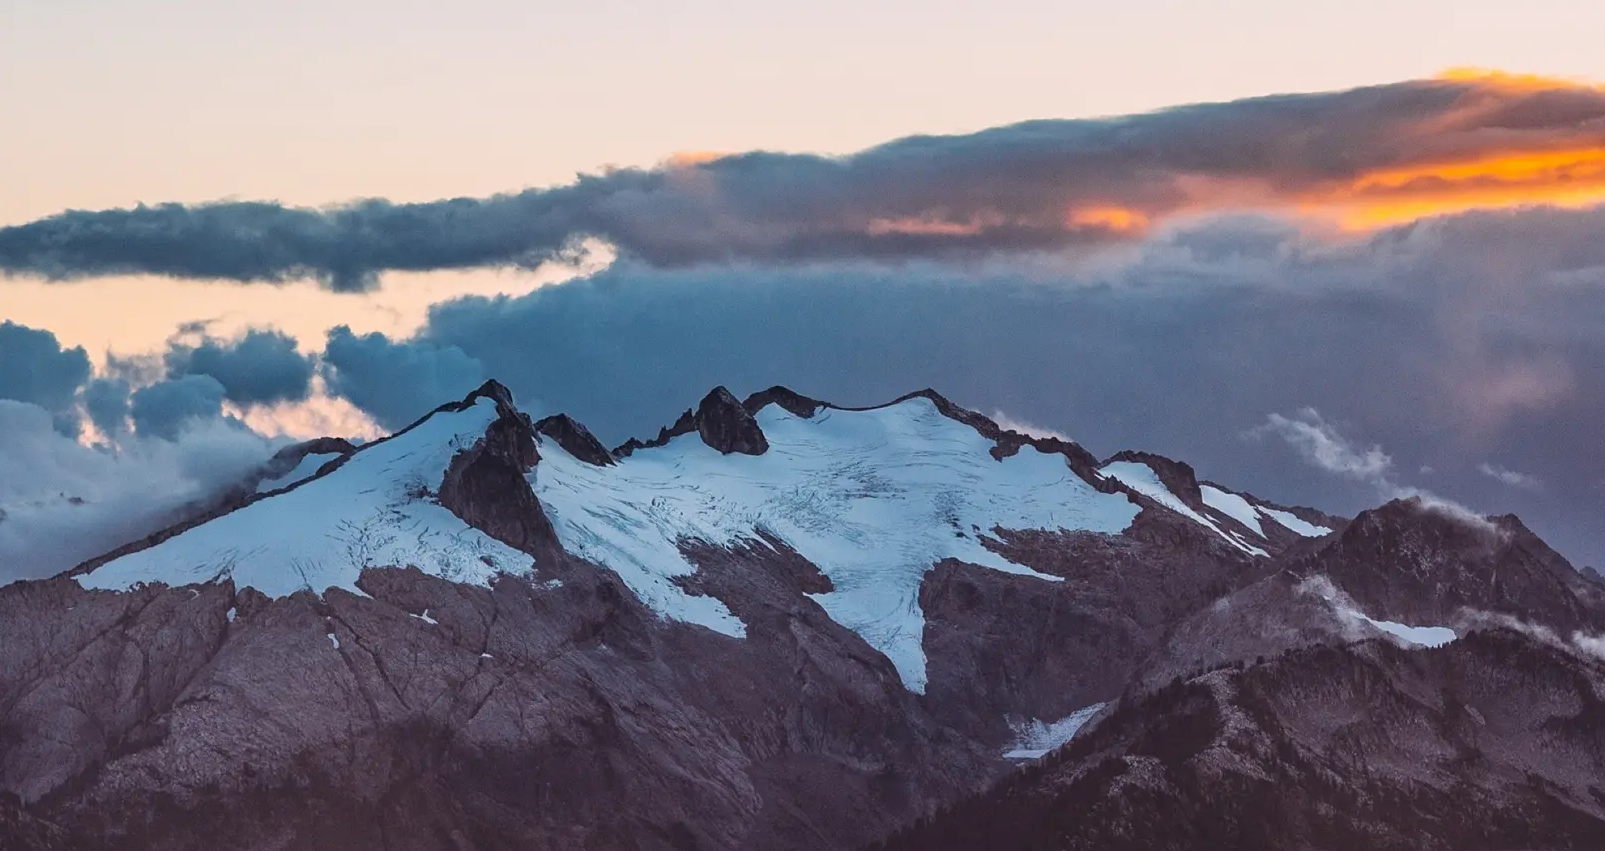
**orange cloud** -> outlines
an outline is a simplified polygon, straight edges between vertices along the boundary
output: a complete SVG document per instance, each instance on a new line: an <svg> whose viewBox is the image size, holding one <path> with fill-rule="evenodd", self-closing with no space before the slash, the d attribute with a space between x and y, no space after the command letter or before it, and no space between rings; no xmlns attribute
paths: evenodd
<svg viewBox="0 0 1605 851"><path fill-rule="evenodd" d="M1345 227L1360 229L1397 224L1424 217L1480 209L1538 205L1581 207L1605 202L1605 145L1556 151L1513 150L1452 161L1419 164L1368 172L1341 186L1319 190L1305 197L1300 205L1307 210L1332 212Z"/></svg>
<svg viewBox="0 0 1605 851"><path fill-rule="evenodd" d="M1529 92L1569 88L1599 88L1596 84L1582 78L1569 78L1508 72L1496 69L1476 67L1458 67L1446 69L1434 77L1445 82L1470 83L1517 92Z"/></svg>
<svg viewBox="0 0 1605 851"><path fill-rule="evenodd" d="M1150 222L1149 216L1136 209L1111 205L1072 209L1067 217L1067 223L1074 229L1100 229L1123 234L1127 233L1136 234L1146 230Z"/></svg>
<svg viewBox="0 0 1605 851"><path fill-rule="evenodd" d="M664 163L667 168L674 169L690 168L720 159L729 155L725 152L707 151L684 151L674 153L667 158Z"/></svg>

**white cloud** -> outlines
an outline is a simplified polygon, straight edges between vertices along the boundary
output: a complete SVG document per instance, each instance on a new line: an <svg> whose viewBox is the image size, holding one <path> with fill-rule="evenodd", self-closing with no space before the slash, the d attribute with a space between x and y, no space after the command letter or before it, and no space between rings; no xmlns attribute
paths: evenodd
<svg viewBox="0 0 1605 851"><path fill-rule="evenodd" d="M1478 471L1487 476L1513 487L1529 490L1539 490L1542 486L1542 482L1537 476L1512 470L1488 462L1484 462L1478 466Z"/></svg>
<svg viewBox="0 0 1605 851"><path fill-rule="evenodd" d="M243 478L285 441L264 437L225 420L195 420L180 433L177 441L128 436L118 447L90 447L56 433L49 414L36 405L0 400L0 508L0 582L52 575L127 542L135 540L173 521L186 505L212 497Z"/></svg>
<svg viewBox="0 0 1605 851"><path fill-rule="evenodd" d="M1254 436L1269 434L1281 437L1309 463L1328 472L1365 482L1387 481L1394 461L1379 446L1359 447L1342 435L1313 408L1305 407L1290 417L1277 413L1269 414L1266 422L1249 433Z"/></svg>
<svg viewBox="0 0 1605 851"><path fill-rule="evenodd" d="M1479 513L1457 502L1424 489L1399 483L1394 477L1394 460L1378 445L1363 447L1343 435L1314 408L1305 407L1290 417L1274 412L1268 415L1266 422L1248 432L1248 436L1256 439L1268 434L1280 437L1311 465L1330 473L1371 485L1383 499L1417 499L1423 509L1434 512L1490 533L1498 533L1498 528Z"/></svg>

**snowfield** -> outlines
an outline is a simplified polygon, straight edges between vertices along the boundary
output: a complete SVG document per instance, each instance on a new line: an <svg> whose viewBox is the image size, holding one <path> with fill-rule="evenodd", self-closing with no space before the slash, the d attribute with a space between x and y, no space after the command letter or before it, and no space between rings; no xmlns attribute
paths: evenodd
<svg viewBox="0 0 1605 851"><path fill-rule="evenodd" d="M1159 504L1200 524L1216 533L1234 547L1255 556L1264 557L1268 555L1266 551L1243 540L1234 532L1228 532L1191 508L1165 486L1155 471L1146 463L1126 461L1109 463L1100 468L1099 472L1118 481ZM1252 528L1259 529L1257 522Z"/></svg>
<svg viewBox="0 0 1605 851"><path fill-rule="evenodd" d="M1290 531L1305 537L1320 537L1332 533L1332 529L1310 523L1288 512L1269 508L1262 506L1255 506L1256 510Z"/></svg>
<svg viewBox="0 0 1605 851"><path fill-rule="evenodd" d="M599 468L575 459L550 440L541 441L542 460L530 477L565 549L616 570L633 592L658 613L734 636L744 635L744 625L717 599L687 594L671 581L696 569L680 552L681 540L700 540L717 546L763 545L759 529L783 541L829 576L835 591L811 596L838 622L861 635L894 663L908 689L924 693L927 661L922 646L924 619L916 598L924 575L946 557L1045 581L1057 580L1004 559L980 543L994 529L1055 529L1118 533L1127 528L1140 509L1122 495L1101 494L1073 473L1062 455L1046 455L1029 446L1000 462L988 455L993 444L972 428L942 415L931 401L918 397L885 408L863 411L825 409L806 419L771 404L756 416L771 446L763 456L721 455L692 432L620 460L616 467Z"/></svg>
<svg viewBox="0 0 1605 851"><path fill-rule="evenodd" d="M359 451L331 475L309 481L188 530L153 547L120 557L76 578L87 589L124 590L144 582L174 586L232 578L239 587L252 587L272 597L286 596L304 589L320 593L332 586L354 591L360 571L367 566L411 566L452 581L485 585L498 572L526 572L532 565L531 557L485 535L434 502L429 493L438 487L451 456L478 440L497 415L493 401L482 399L461 413L434 415L412 430Z"/></svg>

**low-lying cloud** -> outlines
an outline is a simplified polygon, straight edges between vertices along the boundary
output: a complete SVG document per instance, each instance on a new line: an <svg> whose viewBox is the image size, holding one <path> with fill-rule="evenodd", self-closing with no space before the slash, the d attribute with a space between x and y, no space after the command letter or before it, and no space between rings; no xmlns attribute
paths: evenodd
<svg viewBox="0 0 1605 851"><path fill-rule="evenodd" d="M265 461L281 443L216 419L191 420L170 439L128 438L116 448L86 446L56 430L51 413L36 405L0 399L0 525L0 582L52 575L177 520L189 505L202 503L236 483Z"/></svg>
<svg viewBox="0 0 1605 851"><path fill-rule="evenodd" d="M171 203L108 211L73 211L0 230L0 271L57 280L126 274L273 283L312 278L339 292L372 289L383 272L537 265L598 237L636 261L661 268L713 263L945 259L1072 249L1134 242L1178 217L1246 209L1317 215L1360 229L1463 209L1539 202L1575 204L1605 199L1605 90L1568 83L1496 76L1457 76L1326 93L1281 95L1106 119L1033 121L962 136L904 138L845 157L759 152L671 161L656 169L620 169L580 177L569 186L405 205L376 198L317 210L267 202Z"/></svg>

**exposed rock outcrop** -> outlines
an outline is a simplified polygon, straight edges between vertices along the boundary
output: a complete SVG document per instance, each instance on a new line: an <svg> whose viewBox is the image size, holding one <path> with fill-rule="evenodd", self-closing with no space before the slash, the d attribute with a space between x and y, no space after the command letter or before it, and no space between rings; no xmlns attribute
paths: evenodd
<svg viewBox="0 0 1605 851"><path fill-rule="evenodd" d="M794 415L805 418L810 418L822 408L828 406L824 402L801 395L785 387L777 385L764 390L751 394L742 403L748 412L755 415L770 404L777 404Z"/></svg>
<svg viewBox="0 0 1605 851"><path fill-rule="evenodd" d="M699 404L695 415L697 430L706 444L724 454L761 455L768 450L768 441L751 413L725 388L721 386L708 393Z"/></svg>
<svg viewBox="0 0 1605 851"><path fill-rule="evenodd" d="M1605 630L1605 588L1584 578L1576 569L1511 515L1487 519L1472 517L1413 498L1393 502L1362 513L1321 547L1287 564L1288 570L1301 577L1326 575L1371 615L1411 623L1449 623L1465 610L1495 613L1546 625L1566 635L1576 629Z"/></svg>
<svg viewBox="0 0 1605 851"><path fill-rule="evenodd" d="M1195 511L1204 512L1208 510L1203 501L1199 483L1192 467L1185 463L1152 453L1126 450L1116 454L1105 460L1104 464L1119 462L1129 462L1145 464L1154 470L1161 483L1182 502Z"/></svg>
<svg viewBox="0 0 1605 851"><path fill-rule="evenodd" d="M1078 851L1140 849L1280 851L1299 848L1459 851L1596 848L1605 833L1605 791L1597 779L1605 757L1605 706L1596 687L1605 671L1588 658L1559 651L1518 632L1498 630L1472 635L1437 650L1408 651L1378 640L1344 647L1315 647L1170 683L1095 720L1064 749L982 794L871 848L901 851L1056 848Z"/></svg>
<svg viewBox="0 0 1605 851"><path fill-rule="evenodd" d="M578 459L597 466L609 466L616 463L614 458L588 428L565 414L558 414L543 418L534 424L536 431L552 439L568 453Z"/></svg>
<svg viewBox="0 0 1605 851"><path fill-rule="evenodd" d="M484 437L452 458L439 487L439 503L465 522L528 554L549 557L562 549L542 506L531 490L525 476L540 462L534 427L528 416L514 407L509 393L497 383L486 395L497 400L498 417L488 426Z"/></svg>

